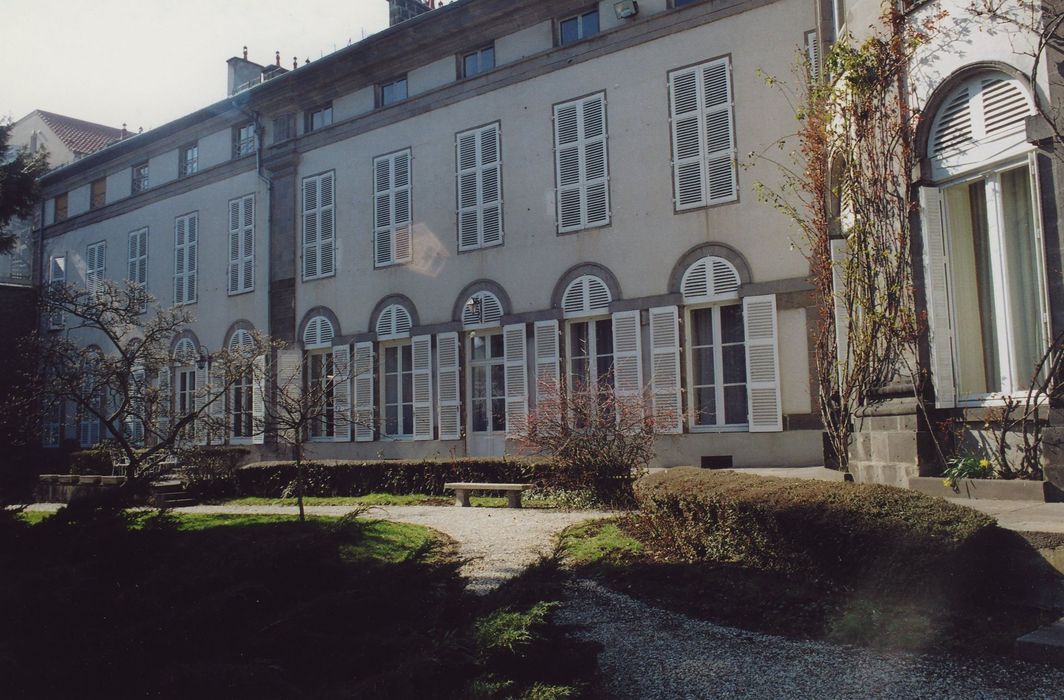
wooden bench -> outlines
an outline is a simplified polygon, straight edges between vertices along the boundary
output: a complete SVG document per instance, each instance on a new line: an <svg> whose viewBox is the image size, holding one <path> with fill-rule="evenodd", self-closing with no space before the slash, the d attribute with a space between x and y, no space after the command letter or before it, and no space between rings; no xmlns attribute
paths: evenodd
<svg viewBox="0 0 1064 700"><path fill-rule="evenodd" d="M453 482L444 484L444 490L455 490L455 506L470 507L469 496L471 491L505 491L509 508L521 508L521 493L532 488L532 484L522 484Z"/></svg>

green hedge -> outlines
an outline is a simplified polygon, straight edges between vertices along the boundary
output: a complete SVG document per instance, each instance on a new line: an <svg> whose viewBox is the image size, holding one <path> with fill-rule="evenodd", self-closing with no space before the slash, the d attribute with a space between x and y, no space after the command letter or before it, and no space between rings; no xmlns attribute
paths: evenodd
<svg viewBox="0 0 1064 700"><path fill-rule="evenodd" d="M70 453L69 470L70 474L89 475L110 475L112 471L112 462L111 451L106 448L92 448Z"/></svg>
<svg viewBox="0 0 1064 700"><path fill-rule="evenodd" d="M362 461L316 460L306 462L305 496L356 496L380 492L396 494L423 493L433 495L444 495L443 484L452 481L473 481L531 483L542 489L548 490L557 487L559 471L551 462L545 460L493 457L447 459L445 460L374 460ZM278 498L291 493L289 487L295 479L296 470L293 461L252 463L236 470L237 492L243 496Z"/></svg>

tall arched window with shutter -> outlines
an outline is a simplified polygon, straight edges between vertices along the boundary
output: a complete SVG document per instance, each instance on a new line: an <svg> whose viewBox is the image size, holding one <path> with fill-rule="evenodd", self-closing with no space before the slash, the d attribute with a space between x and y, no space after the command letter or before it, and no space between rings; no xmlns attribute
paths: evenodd
<svg viewBox="0 0 1064 700"><path fill-rule="evenodd" d="M562 308L565 318L566 373L570 393L587 393L600 384L614 386L614 335L613 318L610 314L609 307L613 299L610 289L602 279L595 275L583 275L571 281L562 295Z"/></svg>
<svg viewBox="0 0 1064 700"><path fill-rule="evenodd" d="M304 349L304 385L308 398L317 406L309 426L309 433L312 440L323 441L332 441L336 434L335 399L335 369L333 341L335 332L332 322L326 316L315 316L306 323L302 337Z"/></svg>

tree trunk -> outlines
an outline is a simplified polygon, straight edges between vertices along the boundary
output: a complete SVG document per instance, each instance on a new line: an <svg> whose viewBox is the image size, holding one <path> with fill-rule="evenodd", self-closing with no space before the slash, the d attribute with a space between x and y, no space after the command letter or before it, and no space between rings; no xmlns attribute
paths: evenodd
<svg viewBox="0 0 1064 700"><path fill-rule="evenodd" d="M296 491L299 516L299 520L301 523L305 522L305 516L303 496L304 490L304 477L303 454L302 445L298 443L292 447L293 449L297 472L296 477Z"/></svg>

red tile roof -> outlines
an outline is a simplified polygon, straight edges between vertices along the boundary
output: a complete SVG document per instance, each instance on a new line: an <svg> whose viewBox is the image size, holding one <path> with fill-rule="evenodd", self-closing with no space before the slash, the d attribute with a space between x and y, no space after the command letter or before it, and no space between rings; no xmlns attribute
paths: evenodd
<svg viewBox="0 0 1064 700"><path fill-rule="evenodd" d="M36 110L45 123L52 129L60 140L77 156L82 156L90 154L103 148L118 140L122 137L122 129L110 127L95 123L41 110Z"/></svg>

